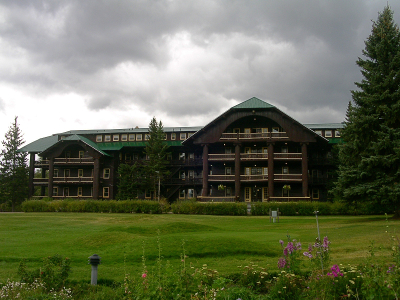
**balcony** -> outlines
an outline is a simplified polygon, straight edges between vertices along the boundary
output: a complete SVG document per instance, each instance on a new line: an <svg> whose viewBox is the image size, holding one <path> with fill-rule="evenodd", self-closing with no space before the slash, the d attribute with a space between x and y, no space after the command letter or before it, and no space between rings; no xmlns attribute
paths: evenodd
<svg viewBox="0 0 400 300"><path fill-rule="evenodd" d="M94 159L92 158L55 158L54 160L54 164L57 165L75 165L84 164L89 165L94 164ZM34 165L36 166L34 167L40 167L49 166L49 160L43 160L39 161L35 161Z"/></svg>
<svg viewBox="0 0 400 300"><path fill-rule="evenodd" d="M302 158L302 153L274 153L274 160L301 160Z"/></svg>
<svg viewBox="0 0 400 300"><path fill-rule="evenodd" d="M228 141L230 140L234 141L235 140L244 140L242 141L249 140L282 140L289 139L289 138L286 133L287 132L269 132L267 133L222 133L220 140Z"/></svg>
<svg viewBox="0 0 400 300"><path fill-rule="evenodd" d="M209 196L197 196L198 202L231 202L235 202L235 196L216 197L215 197Z"/></svg>
<svg viewBox="0 0 400 300"><path fill-rule="evenodd" d="M53 180L53 184L60 184L73 183L88 184L92 184L93 182L93 177L54 177ZM47 178L34 178L33 180L34 184L39 185L48 184L49 179Z"/></svg>
<svg viewBox="0 0 400 300"><path fill-rule="evenodd" d="M302 181L302 174L274 174L274 181Z"/></svg>
<svg viewBox="0 0 400 300"><path fill-rule="evenodd" d="M245 161L254 160L267 160L268 158L268 154L266 153L241 153L240 156L241 160Z"/></svg>
<svg viewBox="0 0 400 300"><path fill-rule="evenodd" d="M231 182L235 181L235 175L209 175L208 178L209 181L214 181L223 182L223 181L227 182L231 181Z"/></svg>
<svg viewBox="0 0 400 300"><path fill-rule="evenodd" d="M258 174L260 175L240 175L240 178L241 182L261 181L268 181L268 175L264 175Z"/></svg>
<svg viewBox="0 0 400 300"><path fill-rule="evenodd" d="M234 161L235 159L235 154L209 154L208 156L208 160L211 161Z"/></svg>

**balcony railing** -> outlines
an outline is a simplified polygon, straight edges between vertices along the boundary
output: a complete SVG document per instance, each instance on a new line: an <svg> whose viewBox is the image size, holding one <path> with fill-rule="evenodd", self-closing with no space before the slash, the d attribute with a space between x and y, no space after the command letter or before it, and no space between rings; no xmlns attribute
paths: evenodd
<svg viewBox="0 0 400 300"><path fill-rule="evenodd" d="M93 183L93 177L53 177L53 182L54 184L67 183ZM47 184L49 180L48 178L34 178L33 180L34 184Z"/></svg>
<svg viewBox="0 0 400 300"><path fill-rule="evenodd" d="M235 175L209 175L208 180L211 181L234 181L235 179Z"/></svg>
<svg viewBox="0 0 400 300"><path fill-rule="evenodd" d="M274 153L274 159L279 160L301 160L302 158L302 153Z"/></svg>
<svg viewBox="0 0 400 300"><path fill-rule="evenodd" d="M94 159L92 158L55 158L54 160L54 164L94 164ZM37 167L44 166L48 166L49 164L49 160L43 160L39 161L35 161L35 166Z"/></svg>
<svg viewBox="0 0 400 300"><path fill-rule="evenodd" d="M252 140L259 139L263 140L274 139L287 139L289 138L286 133L287 132L270 132L266 133L222 133L220 140Z"/></svg>
<svg viewBox="0 0 400 300"><path fill-rule="evenodd" d="M274 180L277 181L302 181L302 174L274 174Z"/></svg>
<svg viewBox="0 0 400 300"><path fill-rule="evenodd" d="M240 156L241 160L264 160L268 159L268 154L266 153L241 153Z"/></svg>
<svg viewBox="0 0 400 300"><path fill-rule="evenodd" d="M205 196L199 196L198 198L197 196L198 202L235 202L235 196L216 197L209 196L203 197Z"/></svg>
<svg viewBox="0 0 400 300"><path fill-rule="evenodd" d="M240 180L243 181L267 181L268 179L268 175L264 175L258 174L260 175L240 175Z"/></svg>
<svg viewBox="0 0 400 300"><path fill-rule="evenodd" d="M234 161L235 159L235 154L209 154L208 156L208 160L211 161Z"/></svg>

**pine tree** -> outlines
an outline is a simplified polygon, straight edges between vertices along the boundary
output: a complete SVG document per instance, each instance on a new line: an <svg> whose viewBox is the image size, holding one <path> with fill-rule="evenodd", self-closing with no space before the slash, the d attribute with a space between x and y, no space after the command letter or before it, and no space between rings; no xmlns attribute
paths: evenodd
<svg viewBox="0 0 400 300"><path fill-rule="evenodd" d="M24 143L23 136L17 122L17 117L15 117L14 122L10 127L8 131L5 135L5 140L2 141L3 148L0 154L0 196L1 202L10 202L12 207L12 211L14 211L16 205L22 203L23 200L28 197L28 176L27 157L27 153L18 152L18 150Z"/></svg>
<svg viewBox="0 0 400 300"><path fill-rule="evenodd" d="M365 43L365 48L362 53L364 57L357 60L357 64L360 68L363 76L361 82L355 83L358 89L352 92L353 103L349 104L346 116L345 128L342 132L344 143L340 148L339 157L340 162L338 183L336 189L346 201L353 202L367 201L376 205L377 209L383 210L390 209L400 215L400 93L400 37L398 25L394 23L393 13L389 7L385 7L382 13L379 13L377 21L373 22L372 31Z"/></svg>
<svg viewBox="0 0 400 300"><path fill-rule="evenodd" d="M146 182L145 181L145 177L144 173L143 166L136 163L133 165L121 164L118 169L119 178L118 185L118 190L117 199L122 200L133 199L138 198L139 194L140 194L144 191Z"/></svg>
<svg viewBox="0 0 400 300"><path fill-rule="evenodd" d="M150 189L153 191L154 196L158 190L158 185L161 180L168 174L167 168L166 167L168 163L167 156L169 147L165 141L165 134L163 128L162 122L157 123L157 121L154 116L149 125L149 138L146 145L145 152L147 156L147 160L145 166L146 174L149 184Z"/></svg>

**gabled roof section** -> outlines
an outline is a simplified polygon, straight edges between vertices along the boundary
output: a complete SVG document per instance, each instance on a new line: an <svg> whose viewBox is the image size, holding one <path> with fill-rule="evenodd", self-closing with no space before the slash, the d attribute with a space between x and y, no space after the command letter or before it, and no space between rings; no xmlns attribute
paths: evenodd
<svg viewBox="0 0 400 300"><path fill-rule="evenodd" d="M276 107L272 105L255 97L253 97L237 105L232 107L231 109L254 109L267 108L271 108Z"/></svg>
<svg viewBox="0 0 400 300"><path fill-rule="evenodd" d="M58 137L57 135L53 135L47 137L41 138L33 142L26 145L19 149L18 148L18 152L22 152L39 153L53 145L58 142Z"/></svg>
<svg viewBox="0 0 400 300"><path fill-rule="evenodd" d="M103 155L107 156L111 156L110 155L101 150L97 145L97 144L86 138L80 135L74 134L72 135L67 137L60 140L49 147L48 147L41 152L42 153L43 153L49 150L57 145L62 143L66 141L76 141L76 142L80 141L84 143L88 146L92 148Z"/></svg>

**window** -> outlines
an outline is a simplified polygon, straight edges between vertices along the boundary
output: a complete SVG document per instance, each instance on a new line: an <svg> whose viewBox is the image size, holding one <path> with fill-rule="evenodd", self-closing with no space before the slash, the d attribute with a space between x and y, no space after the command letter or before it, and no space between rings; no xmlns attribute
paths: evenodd
<svg viewBox="0 0 400 300"><path fill-rule="evenodd" d="M193 161L194 157L194 153L189 153L189 159L192 159Z"/></svg>
<svg viewBox="0 0 400 300"><path fill-rule="evenodd" d="M84 151L79 151L79 155L78 153L79 157L79 158L83 158L84 156Z"/></svg>
<svg viewBox="0 0 400 300"><path fill-rule="evenodd" d="M82 187L78 187L77 194L78 197L82 197L83 193L82 192Z"/></svg>
<svg viewBox="0 0 400 300"><path fill-rule="evenodd" d="M185 190L184 189L180 189L179 192L179 198L181 199L185 198Z"/></svg>
<svg viewBox="0 0 400 300"><path fill-rule="evenodd" d="M282 169L282 174L289 174L289 170L288 166L283 166Z"/></svg>
<svg viewBox="0 0 400 300"><path fill-rule="evenodd" d="M110 142L111 140L111 135L105 135L105 142Z"/></svg>
<svg viewBox="0 0 400 300"><path fill-rule="evenodd" d="M282 188L282 197L289 197L290 190L288 189Z"/></svg>
<svg viewBox="0 0 400 300"><path fill-rule="evenodd" d="M279 132L279 130L280 132L279 127L272 127L272 132L275 133Z"/></svg>
<svg viewBox="0 0 400 300"><path fill-rule="evenodd" d="M167 155L167 160L172 160L172 155L173 154L169 153Z"/></svg>
<svg viewBox="0 0 400 300"><path fill-rule="evenodd" d="M312 189L312 198L315 199L319 199L319 189Z"/></svg>
<svg viewBox="0 0 400 300"><path fill-rule="evenodd" d="M171 133L171 140L176 140L176 133Z"/></svg>
<svg viewBox="0 0 400 300"><path fill-rule="evenodd" d="M262 190L262 199L263 201L267 201L267 200L269 196L268 191L268 187L263 187Z"/></svg>
<svg viewBox="0 0 400 300"><path fill-rule="evenodd" d="M248 134L251 133L251 128L244 128L244 133Z"/></svg>
<svg viewBox="0 0 400 300"><path fill-rule="evenodd" d="M132 154L128 153L126 153L125 156L125 161L131 161L132 159Z"/></svg>
<svg viewBox="0 0 400 300"><path fill-rule="evenodd" d="M188 198L194 198L194 189L190 188L188 190Z"/></svg>
<svg viewBox="0 0 400 300"><path fill-rule="evenodd" d="M268 133L268 128L262 128L262 133Z"/></svg>
<svg viewBox="0 0 400 300"><path fill-rule="evenodd" d="M164 140L167 140L167 134L165 132L164 136Z"/></svg>
<svg viewBox="0 0 400 300"><path fill-rule="evenodd" d="M256 128L254 129L255 133L261 133L262 131L262 129L260 128Z"/></svg>
<svg viewBox="0 0 400 300"><path fill-rule="evenodd" d="M122 134L121 137L121 141L127 141L127 136L128 138L127 134Z"/></svg>
<svg viewBox="0 0 400 300"><path fill-rule="evenodd" d="M262 168L263 170L263 175L268 175L268 167L264 167Z"/></svg>
<svg viewBox="0 0 400 300"><path fill-rule="evenodd" d="M232 196L232 188L230 187L226 187L225 190L225 196L228 197Z"/></svg>
<svg viewBox="0 0 400 300"><path fill-rule="evenodd" d="M109 179L110 177L110 168L106 168L104 169L103 170L103 178L105 179Z"/></svg>
<svg viewBox="0 0 400 300"><path fill-rule="evenodd" d="M59 177L59 170L58 169L54 169L54 171L53 175L54 173L53 177Z"/></svg>
<svg viewBox="0 0 400 300"><path fill-rule="evenodd" d="M268 152L268 147L263 147L262 149L262 153L267 154Z"/></svg>
<svg viewBox="0 0 400 300"><path fill-rule="evenodd" d="M185 140L186 138L186 133L180 133L180 140Z"/></svg>
<svg viewBox="0 0 400 300"><path fill-rule="evenodd" d="M97 135L96 138L96 142L102 142L102 135Z"/></svg>
<svg viewBox="0 0 400 300"><path fill-rule="evenodd" d="M136 141L142 141L142 134L136 134Z"/></svg>
<svg viewBox="0 0 400 300"><path fill-rule="evenodd" d="M232 148L230 147L226 147L225 150L225 154L231 154L232 152Z"/></svg>
<svg viewBox="0 0 400 300"><path fill-rule="evenodd" d="M69 169L65 169L64 172L64 177L70 177L70 170Z"/></svg>
<svg viewBox="0 0 400 300"><path fill-rule="evenodd" d="M145 139L146 141L150 140L150 134L145 134Z"/></svg>
<svg viewBox="0 0 400 300"><path fill-rule="evenodd" d="M245 149L245 153L249 154L250 152L251 154L251 148L250 147L246 147Z"/></svg>
<svg viewBox="0 0 400 300"><path fill-rule="evenodd" d="M68 197L69 195L69 187L64 187L63 190L63 195L64 197Z"/></svg>
<svg viewBox="0 0 400 300"><path fill-rule="evenodd" d="M246 202L250 202L251 200L251 188L249 187L245 187L245 200Z"/></svg>
<svg viewBox="0 0 400 300"><path fill-rule="evenodd" d="M151 191L149 190L145 190L145 197L146 199L150 199L151 197Z"/></svg>
<svg viewBox="0 0 400 300"><path fill-rule="evenodd" d="M225 167L225 175L231 175L232 173L232 171L231 167Z"/></svg>
<svg viewBox="0 0 400 300"><path fill-rule="evenodd" d="M109 198L109 187L103 187L103 198Z"/></svg>
<svg viewBox="0 0 400 300"><path fill-rule="evenodd" d="M234 128L233 131L233 133L240 133L240 128Z"/></svg>
<svg viewBox="0 0 400 300"><path fill-rule="evenodd" d="M315 134L316 132L317 134L322 136L322 130L315 130Z"/></svg>
<svg viewBox="0 0 400 300"><path fill-rule="evenodd" d="M78 177L81 177L79 178L83 177L83 169L78 169Z"/></svg>
<svg viewBox="0 0 400 300"><path fill-rule="evenodd" d="M189 139L192 135L193 136L194 133L188 133L188 137Z"/></svg>
<svg viewBox="0 0 400 300"><path fill-rule="evenodd" d="M250 167L246 167L245 170L245 175L250 175L251 169Z"/></svg>
<svg viewBox="0 0 400 300"><path fill-rule="evenodd" d="M71 151L66 151L65 156L65 158L70 158L71 156Z"/></svg>
<svg viewBox="0 0 400 300"><path fill-rule="evenodd" d="M185 153L179 153L179 160L185 160Z"/></svg>
<svg viewBox="0 0 400 300"><path fill-rule="evenodd" d="M185 172L184 171L180 171L179 176L180 179L185 180Z"/></svg>
<svg viewBox="0 0 400 300"><path fill-rule="evenodd" d="M325 137L332 137L332 131L330 130L327 131L326 129L325 133Z"/></svg>
<svg viewBox="0 0 400 300"><path fill-rule="evenodd" d="M53 194L51 195L55 196L58 196L58 187L53 187Z"/></svg>
<svg viewBox="0 0 400 300"><path fill-rule="evenodd" d="M335 137L341 137L340 132L339 130L335 130Z"/></svg>
<svg viewBox="0 0 400 300"><path fill-rule="evenodd" d="M135 141L135 134L129 134L129 141Z"/></svg>
<svg viewBox="0 0 400 300"><path fill-rule="evenodd" d="M188 170L188 177L189 179L193 179L194 177L194 170Z"/></svg>
<svg viewBox="0 0 400 300"><path fill-rule="evenodd" d="M262 168L260 167L254 167L252 168L251 169L251 175L261 175L262 173Z"/></svg>
<svg viewBox="0 0 400 300"><path fill-rule="evenodd" d="M119 135L113 135L113 141L115 142L119 141Z"/></svg>

